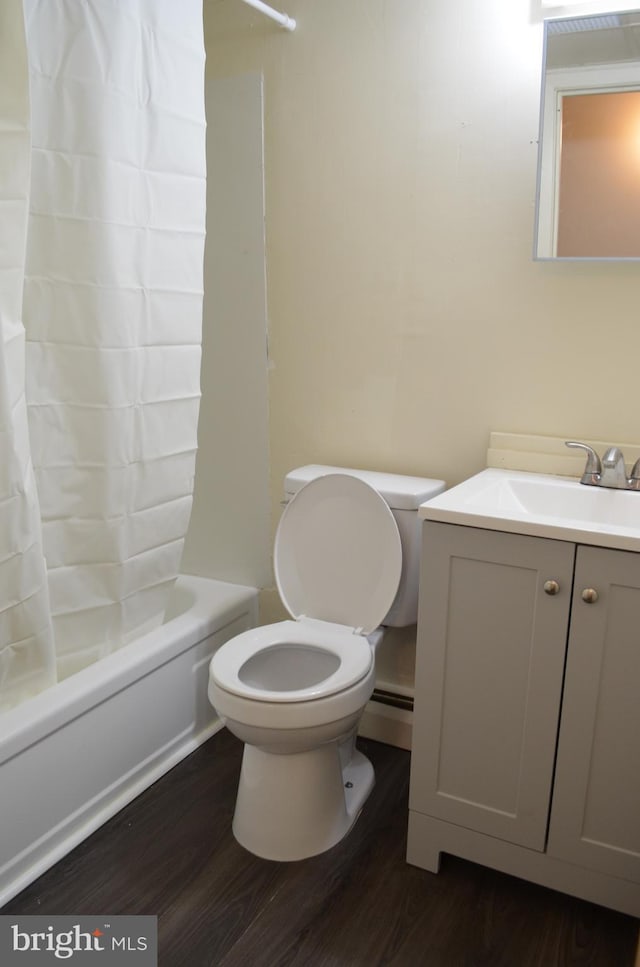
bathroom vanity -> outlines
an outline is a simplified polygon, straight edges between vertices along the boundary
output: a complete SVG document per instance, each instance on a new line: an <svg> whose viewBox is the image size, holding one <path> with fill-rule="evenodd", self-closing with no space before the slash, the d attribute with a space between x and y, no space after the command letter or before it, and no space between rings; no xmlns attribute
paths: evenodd
<svg viewBox="0 0 640 967"><path fill-rule="evenodd" d="M423 506L423 542L410 797L408 862L435 872L444 851L640 917L640 494L583 488L574 480L490 469Z"/></svg>

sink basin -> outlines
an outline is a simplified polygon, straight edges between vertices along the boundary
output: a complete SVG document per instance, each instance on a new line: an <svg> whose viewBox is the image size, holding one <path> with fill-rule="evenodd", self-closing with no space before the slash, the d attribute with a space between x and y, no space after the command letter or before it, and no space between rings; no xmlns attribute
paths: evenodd
<svg viewBox="0 0 640 967"><path fill-rule="evenodd" d="M425 519L554 538L602 546L640 551L640 493L585 486L574 479L543 474L495 469L487 469L422 505L419 516Z"/></svg>

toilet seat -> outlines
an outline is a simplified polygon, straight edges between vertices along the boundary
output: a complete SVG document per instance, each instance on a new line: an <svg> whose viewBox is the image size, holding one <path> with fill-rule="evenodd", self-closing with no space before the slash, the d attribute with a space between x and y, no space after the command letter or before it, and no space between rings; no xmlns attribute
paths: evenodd
<svg viewBox="0 0 640 967"><path fill-rule="evenodd" d="M231 639L214 654L210 664L210 679L213 687L231 696L258 703L287 704L303 703L334 696L364 682L373 668L373 651L365 636L375 629L390 608L399 585L402 563L401 543L396 521L386 501L368 484L348 474L327 474L306 484L286 506L277 531L274 552L274 569L281 598L295 620L254 628ZM283 682L283 688L268 687L270 678L269 651L286 678L287 649L291 649L291 660L300 664L299 680L309 680L309 684L299 688Z"/></svg>
<svg viewBox="0 0 640 967"><path fill-rule="evenodd" d="M286 703L302 702L329 696L349 688L367 675L373 663L373 653L367 639L346 627L312 619L304 618L298 621L286 621L249 630L237 636L215 653L210 664L210 675L218 687L226 692L259 702ZM252 685L242 675L247 662L272 650L295 648L296 645L318 651L336 659L339 665L327 676L305 688L278 690Z"/></svg>
<svg viewBox="0 0 640 967"><path fill-rule="evenodd" d="M378 626L391 607L399 585L402 566L401 540L394 516L387 502L372 486L349 474L325 474L309 482L293 497L284 510L276 534L274 550L274 571L280 595L289 613L296 618L304 616L349 627L367 635Z"/></svg>

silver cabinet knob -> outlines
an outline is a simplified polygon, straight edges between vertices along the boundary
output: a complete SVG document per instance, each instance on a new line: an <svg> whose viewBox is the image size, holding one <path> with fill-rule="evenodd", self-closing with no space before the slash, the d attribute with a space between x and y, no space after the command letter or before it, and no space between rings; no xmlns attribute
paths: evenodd
<svg viewBox="0 0 640 967"><path fill-rule="evenodd" d="M559 592L560 588L559 583L555 580L547 580L543 586L545 592L550 595L555 595Z"/></svg>
<svg viewBox="0 0 640 967"><path fill-rule="evenodd" d="M587 603L595 603L598 599L599 596L597 590L590 588L586 588L582 590L581 595L582 600Z"/></svg>

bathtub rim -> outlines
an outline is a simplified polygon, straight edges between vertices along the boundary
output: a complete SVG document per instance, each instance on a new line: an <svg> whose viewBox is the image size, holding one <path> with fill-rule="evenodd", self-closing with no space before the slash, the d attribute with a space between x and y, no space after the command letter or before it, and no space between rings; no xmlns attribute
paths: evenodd
<svg viewBox="0 0 640 967"><path fill-rule="evenodd" d="M237 617L240 608L256 607L257 588L227 583L216 579L180 574L171 595L187 593L192 599L191 606L129 644L14 707L0 712L0 766L29 746L129 685L133 681L151 672L215 632L220 631Z"/></svg>

